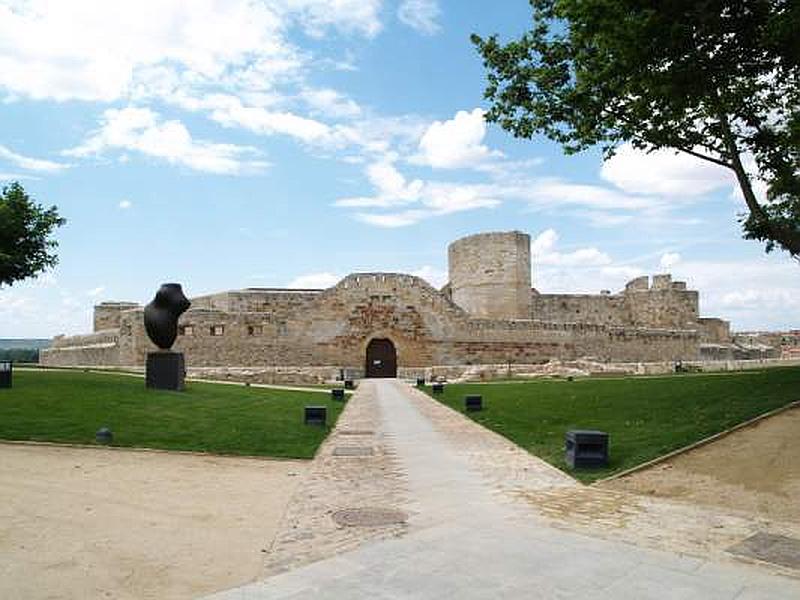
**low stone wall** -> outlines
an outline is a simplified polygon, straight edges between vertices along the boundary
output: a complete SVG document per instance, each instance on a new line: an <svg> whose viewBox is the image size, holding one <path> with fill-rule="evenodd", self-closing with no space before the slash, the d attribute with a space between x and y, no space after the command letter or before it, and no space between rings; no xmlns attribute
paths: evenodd
<svg viewBox="0 0 800 600"><path fill-rule="evenodd" d="M556 377L659 375L675 373L675 362L601 362L587 359L568 361L556 360L535 364L506 364L448 365L413 368L398 368L398 378L412 380L423 376L427 381L438 379L454 382L465 381L486 381L502 379L520 379ZM322 384L332 383L342 379L360 379L364 375L363 368L332 366L316 367L188 367L187 372L188 378L283 385ZM800 366L800 357L789 359L702 361L683 361L682 366L689 370L701 372L715 372L753 370L775 367ZM126 366L110 367L98 361L92 362L59 364L52 362L47 366L66 366L76 368L97 367L111 371L115 369L144 374L143 366Z"/></svg>
<svg viewBox="0 0 800 600"><path fill-rule="evenodd" d="M105 342L107 343L97 343L79 346L70 346L46 349L40 350L39 363L44 366L114 366L119 364L119 347L117 343Z"/></svg>
<svg viewBox="0 0 800 600"><path fill-rule="evenodd" d="M200 367L187 369L187 377L192 378L225 381L233 381L280 385L323 384L337 380L342 370L338 367L332 366L328 367ZM363 372L359 371L356 375L344 374L348 378L357 378L362 376Z"/></svg>

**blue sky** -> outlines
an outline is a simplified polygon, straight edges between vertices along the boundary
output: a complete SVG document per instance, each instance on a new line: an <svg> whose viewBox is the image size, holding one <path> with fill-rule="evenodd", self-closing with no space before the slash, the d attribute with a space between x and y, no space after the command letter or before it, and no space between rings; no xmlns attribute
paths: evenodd
<svg viewBox="0 0 800 600"><path fill-rule="evenodd" d="M411 271L440 286L446 281L446 244L462 235L489 230L524 230L533 236L534 286L545 292L594 292L621 289L632 276L670 271L701 292L701 313L730 319L737 330L786 328L800 325L800 269L787 255L765 255L759 244L741 239L735 215L744 209L728 172L690 158L666 153L644 155L625 147L605 165L596 151L570 157L545 139L521 141L482 121L484 70L468 39L471 32L512 37L529 27L529 8L526 0L505 0L491 5L477 0L141 0L137 2L86 0L0 0L0 180L19 180L41 204L56 204L70 223L58 232L60 266L35 280L0 289L0 337L41 337L90 331L92 305L105 300L148 301L161 281L181 281L189 295L254 286L327 286L353 270Z"/></svg>

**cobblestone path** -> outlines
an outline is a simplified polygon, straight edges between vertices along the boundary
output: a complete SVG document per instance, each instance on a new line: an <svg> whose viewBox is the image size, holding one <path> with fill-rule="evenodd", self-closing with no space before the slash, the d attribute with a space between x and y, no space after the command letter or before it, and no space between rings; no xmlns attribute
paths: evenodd
<svg viewBox="0 0 800 600"><path fill-rule="evenodd" d="M507 441L405 384L394 380L363 381L315 460L309 476L301 484L281 532L266 559L265 575L279 573L265 580L213 596L218 600L277 598L637 598L694 598L713 599L800 598L800 580L774 566L747 564L724 552L728 547L769 526L771 533L795 534L774 524L755 523L740 515L714 513L707 509L585 486ZM396 515L398 510L407 515L406 522L377 526L369 518Z"/></svg>

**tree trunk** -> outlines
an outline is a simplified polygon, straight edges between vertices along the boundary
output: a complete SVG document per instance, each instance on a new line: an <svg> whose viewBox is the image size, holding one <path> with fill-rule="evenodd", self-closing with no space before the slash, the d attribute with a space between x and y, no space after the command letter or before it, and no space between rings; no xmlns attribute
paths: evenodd
<svg viewBox="0 0 800 600"><path fill-rule="evenodd" d="M742 163L739 151L726 114L721 111L718 115L723 135L723 140L730 159L731 167L735 174L751 216L763 224L769 234L769 238L782 246L796 259L800 259L800 235L789 228L778 225L772 221L754 194L751 181Z"/></svg>

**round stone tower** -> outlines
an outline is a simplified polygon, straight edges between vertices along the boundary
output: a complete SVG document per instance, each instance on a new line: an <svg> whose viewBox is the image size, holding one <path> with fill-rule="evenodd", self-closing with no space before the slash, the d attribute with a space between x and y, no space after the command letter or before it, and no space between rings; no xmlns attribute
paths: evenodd
<svg viewBox="0 0 800 600"><path fill-rule="evenodd" d="M478 317L498 319L529 319L531 308L531 267L530 236L521 232L514 231L476 234L459 239L448 245L449 278L452 300L466 311Z"/></svg>

